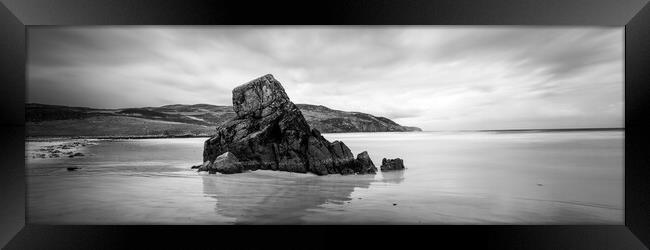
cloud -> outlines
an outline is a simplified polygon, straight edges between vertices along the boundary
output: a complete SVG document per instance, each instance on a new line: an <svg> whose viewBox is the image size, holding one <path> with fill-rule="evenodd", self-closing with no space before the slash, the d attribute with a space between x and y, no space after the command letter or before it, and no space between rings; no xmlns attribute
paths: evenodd
<svg viewBox="0 0 650 250"><path fill-rule="evenodd" d="M110 108L138 106L159 106L173 103L230 105L232 88L264 74L271 73L282 82L293 102L323 105L341 110L365 112L394 119L404 125L419 126L425 129L490 129L528 127L597 126L623 126L623 29L607 27L447 26L417 27L243 27L213 26L205 27L131 26L127 27L33 27L28 30L28 101L53 104Z"/></svg>

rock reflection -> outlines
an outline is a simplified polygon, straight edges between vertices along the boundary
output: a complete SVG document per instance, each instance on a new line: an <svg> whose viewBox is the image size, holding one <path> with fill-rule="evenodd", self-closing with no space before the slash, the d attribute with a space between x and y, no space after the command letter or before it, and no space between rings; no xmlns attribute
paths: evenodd
<svg viewBox="0 0 650 250"><path fill-rule="evenodd" d="M268 171L255 171L247 173L232 175L203 175L203 190L206 195L216 199L215 212L224 216L236 218L238 223L247 224L300 224L304 222L300 219L312 209L326 203L341 204L351 200L351 193L358 188L367 189L375 179L375 175L358 175L340 176L336 175L318 176L292 173ZM401 181L399 177L394 178L390 177L390 181Z"/></svg>
<svg viewBox="0 0 650 250"><path fill-rule="evenodd" d="M382 176L383 176L382 181L383 182L394 184L398 184L404 181L404 174L405 170L396 170L392 171L389 171L381 172Z"/></svg>

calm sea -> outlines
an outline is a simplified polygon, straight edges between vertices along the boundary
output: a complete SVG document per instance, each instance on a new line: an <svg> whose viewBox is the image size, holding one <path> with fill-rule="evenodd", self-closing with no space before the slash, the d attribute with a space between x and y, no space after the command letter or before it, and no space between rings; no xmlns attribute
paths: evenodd
<svg viewBox="0 0 650 250"><path fill-rule="evenodd" d="M376 166L380 166L382 158L402 157L407 170L381 173L375 175L329 176L268 171L257 171L231 175L197 173L189 167L201 163L204 138L119 140L103 140L82 149L86 156L77 158L27 159L28 189L27 220L37 224L373 224L623 224L624 165L624 131L579 131L575 132L440 132L323 134L327 139L344 141L355 154L367 150ZM27 150L41 146L42 142L27 142ZM69 166L81 167L76 171L66 171Z"/></svg>

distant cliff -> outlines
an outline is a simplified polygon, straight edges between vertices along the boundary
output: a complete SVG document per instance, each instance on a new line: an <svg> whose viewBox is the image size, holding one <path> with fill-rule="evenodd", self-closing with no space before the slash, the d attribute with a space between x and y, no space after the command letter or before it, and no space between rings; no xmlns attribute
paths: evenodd
<svg viewBox="0 0 650 250"><path fill-rule="evenodd" d="M183 105L179 104L156 107L129 108L119 109L97 109L82 107L72 107L31 103L26 105L27 136L208 136L213 134L215 128L236 116L232 106L220 106L205 104ZM324 133L357 132L422 131L418 128L402 126L387 118L358 112L350 112L335 110L322 106L303 104L297 104L311 128L315 128Z"/></svg>
<svg viewBox="0 0 650 250"><path fill-rule="evenodd" d="M311 128L315 128L324 133L351 132L392 132L423 131L419 128L402 126L387 118L374 116L369 114L358 112L349 112L331 109L323 106L304 104L296 104L303 114Z"/></svg>

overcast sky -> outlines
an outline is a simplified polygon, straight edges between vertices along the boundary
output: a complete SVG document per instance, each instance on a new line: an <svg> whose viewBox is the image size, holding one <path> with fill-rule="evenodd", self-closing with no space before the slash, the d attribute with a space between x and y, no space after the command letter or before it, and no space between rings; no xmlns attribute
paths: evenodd
<svg viewBox="0 0 650 250"><path fill-rule="evenodd" d="M599 127L624 127L623 72L623 27L450 26L410 27L209 27L121 26L117 27L48 27L30 28L28 32L28 102L101 108L114 108L206 103L218 105L231 105L231 91L234 87L267 73L273 74L282 84L293 102L323 105L334 109L364 112L389 118L403 125L420 127L427 130Z"/></svg>

